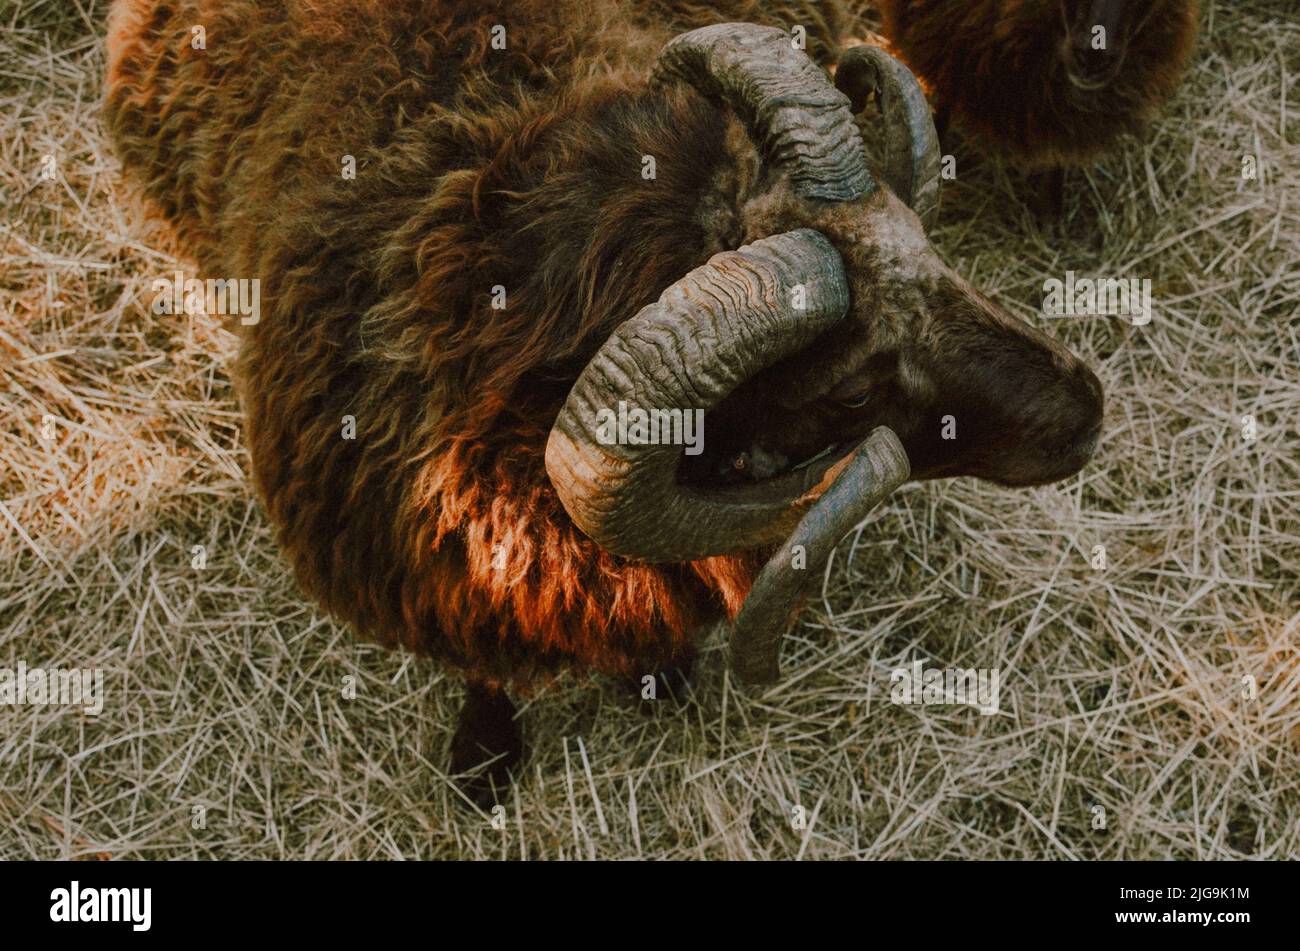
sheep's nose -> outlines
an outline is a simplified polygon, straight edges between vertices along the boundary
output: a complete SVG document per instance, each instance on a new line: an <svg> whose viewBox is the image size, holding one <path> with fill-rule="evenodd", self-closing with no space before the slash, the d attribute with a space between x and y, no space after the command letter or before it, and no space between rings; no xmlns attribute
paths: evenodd
<svg viewBox="0 0 1300 951"><path fill-rule="evenodd" d="M1104 396L1101 384L1093 372L1085 367L1080 367L1080 378L1071 386L1071 397L1066 404L1062 414L1069 420L1064 432L1064 437L1051 453L1058 478L1071 475L1079 471L1092 457L1098 445L1101 433L1104 409Z"/></svg>
<svg viewBox="0 0 1300 951"><path fill-rule="evenodd" d="M1099 442L1101 431L1101 425L1099 421L1090 432L1078 438L1067 450L1062 461L1072 472L1081 469L1093 456Z"/></svg>
<svg viewBox="0 0 1300 951"><path fill-rule="evenodd" d="M1083 90L1096 90L1104 88L1112 82L1118 73L1123 63L1123 56L1119 51L1110 49L1096 50L1089 48L1079 49L1077 47L1071 50L1066 66L1067 73L1072 84Z"/></svg>

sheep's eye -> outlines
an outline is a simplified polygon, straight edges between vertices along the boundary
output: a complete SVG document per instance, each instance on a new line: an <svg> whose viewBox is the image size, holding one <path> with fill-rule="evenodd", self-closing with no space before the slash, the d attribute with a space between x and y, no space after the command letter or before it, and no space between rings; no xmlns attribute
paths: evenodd
<svg viewBox="0 0 1300 951"><path fill-rule="evenodd" d="M869 400L869 395L865 395L855 400L843 400L837 401L843 406L847 408L854 409L861 408L865 406Z"/></svg>

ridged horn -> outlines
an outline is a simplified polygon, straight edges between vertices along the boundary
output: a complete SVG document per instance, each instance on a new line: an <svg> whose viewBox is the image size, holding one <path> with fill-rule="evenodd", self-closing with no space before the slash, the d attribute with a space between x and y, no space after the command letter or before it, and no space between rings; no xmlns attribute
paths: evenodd
<svg viewBox="0 0 1300 951"><path fill-rule="evenodd" d="M835 74L835 86L848 95L854 114L863 110L872 91L876 94L883 120L885 139L885 180L890 189L913 210L928 229L937 210L940 178L940 148L929 105L917 79L904 64L877 46L867 44L849 48L841 56Z"/></svg>
<svg viewBox="0 0 1300 951"><path fill-rule="evenodd" d="M549 435L545 458L548 474L568 514L581 530L614 554L652 562L687 561L775 544L785 538L818 494L820 479L830 465L808 467L761 483L715 490L680 485L676 479L684 446L619 438L609 430L621 408L661 414L659 418L699 419L756 372L805 347L844 315L850 298L840 256L827 239L815 230L801 229L718 254L667 289L662 296L619 327L579 375Z"/></svg>
<svg viewBox="0 0 1300 951"><path fill-rule="evenodd" d="M651 77L653 84L680 80L733 107L761 145L766 162L789 173L793 187L800 195L838 201L854 200L876 187L863 157L861 139L849 110L849 102L803 51L794 47L790 35L777 28L744 23L723 23L696 29L680 35L667 44L655 63Z"/></svg>

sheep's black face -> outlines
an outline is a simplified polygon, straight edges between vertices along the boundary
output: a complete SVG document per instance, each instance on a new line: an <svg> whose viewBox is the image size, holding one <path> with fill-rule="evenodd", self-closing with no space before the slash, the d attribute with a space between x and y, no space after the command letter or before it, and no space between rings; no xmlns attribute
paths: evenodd
<svg viewBox="0 0 1300 951"><path fill-rule="evenodd" d="M1100 433L1103 404L1102 388L1095 375L1063 346L979 294L940 261L926 241L917 218L892 195L882 190L863 201L822 211L807 223L824 233L842 254L853 300L848 317L805 350L757 375L705 418L704 454L684 460L683 477L687 482L728 483L770 479L802 465L847 453L877 426L886 425L898 435L910 458L913 478L972 476L1011 486L1049 483L1077 473L1093 454Z"/></svg>
<svg viewBox="0 0 1300 951"><path fill-rule="evenodd" d="M856 400L849 395L844 408L852 414L855 403L866 400L856 412L867 418L865 432L880 424L889 425L903 440L916 478L969 475L1011 486L1045 484L1076 474L1090 458L1100 437L1103 404L1102 387L1093 373L1056 342L960 285L945 285L934 298L926 333L886 355L876 355L859 378L869 382Z"/></svg>
<svg viewBox="0 0 1300 951"><path fill-rule="evenodd" d="M1065 21L1058 51L1058 59L1078 103L1091 102L1095 95L1102 94L1101 102L1106 102L1116 88L1138 83L1159 88L1148 90L1148 95L1162 97L1167 95L1178 67L1190 48L1197 12L1196 0L1068 0L1062 9Z"/></svg>
<svg viewBox="0 0 1300 951"><path fill-rule="evenodd" d="M1130 0L1075 0L1070 6L1067 37L1062 42L1060 55L1071 83L1079 89L1087 91L1103 89L1118 75L1123 65L1133 31L1141 24L1141 8L1146 8L1147 3L1135 3Z"/></svg>
<svg viewBox="0 0 1300 951"><path fill-rule="evenodd" d="M1101 383L1089 369L1027 326L1011 327L987 312L961 305L933 316L941 352L923 342L874 352L864 345L859 352L868 355L859 370L837 382L830 393L801 405L791 405L792 388L765 373L705 419L705 454L685 460L684 480L712 484L767 479L815 462L844 455L878 426L887 426L898 435L910 458L913 479L972 476L1008 486L1044 485L1076 474L1092 457L1101 433L1103 398ZM819 346L839 350L847 343L834 334Z"/></svg>

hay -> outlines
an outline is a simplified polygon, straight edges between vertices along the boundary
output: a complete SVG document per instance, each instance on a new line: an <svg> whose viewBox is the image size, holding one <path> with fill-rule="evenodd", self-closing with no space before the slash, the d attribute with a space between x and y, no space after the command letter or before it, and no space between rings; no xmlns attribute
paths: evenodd
<svg viewBox="0 0 1300 951"><path fill-rule="evenodd" d="M1300 584L1300 122L1300 24L1286 2L1207 1L1200 49L1185 87L1151 132L1070 181L1063 235L1044 233L1013 195L1023 182L961 150L934 241L958 268L1005 305L1061 337L1097 370L1108 390L1107 426L1098 456L1082 475L1055 487L1016 492L965 481L908 487L841 549L786 652L781 686L744 693L726 680L717 637L704 657L696 706L645 718L608 682L576 683L533 699L524 712L532 750L502 830L460 808L442 769L461 688L426 663L361 645L298 596L251 493L229 368L235 342L217 320L150 315L149 282L177 266L161 235L140 224L96 119L106 4L98 0L0 3L0 368L0 665L102 667L109 695L100 717L58 707L0 707L0 858L676 857L681 858L1280 858L1300 855ZM1042 318L1042 281L1071 270L1151 279L1157 312L1144 328L1114 318ZM1001 669L1001 713L890 703L890 672L918 657L931 666ZM1244 153L1259 156L1260 179L1241 180ZM43 155L56 157L58 177L39 180ZM206 568L190 567L194 545L206 546ZM1244 415L1256 417L1258 438L1242 438ZM1095 545L1106 546L1107 568L1092 568Z"/></svg>

